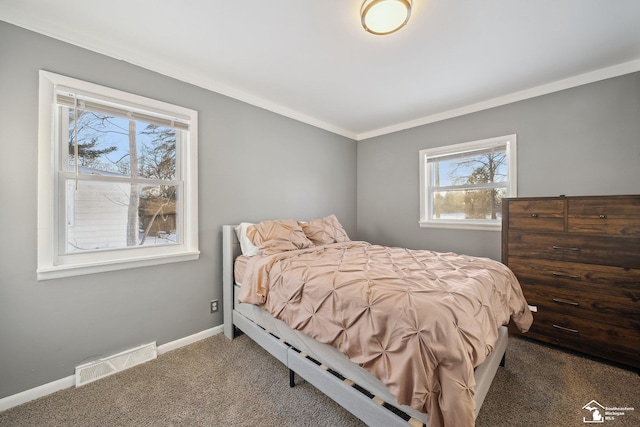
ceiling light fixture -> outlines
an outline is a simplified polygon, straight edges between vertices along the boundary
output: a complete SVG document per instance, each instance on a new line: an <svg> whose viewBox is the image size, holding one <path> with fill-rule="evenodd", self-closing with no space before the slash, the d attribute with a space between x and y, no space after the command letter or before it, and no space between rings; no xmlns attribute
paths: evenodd
<svg viewBox="0 0 640 427"><path fill-rule="evenodd" d="M412 4L412 0L364 0L361 9L361 22L365 30L373 34L380 35L390 34L399 30L407 23L411 15Z"/></svg>

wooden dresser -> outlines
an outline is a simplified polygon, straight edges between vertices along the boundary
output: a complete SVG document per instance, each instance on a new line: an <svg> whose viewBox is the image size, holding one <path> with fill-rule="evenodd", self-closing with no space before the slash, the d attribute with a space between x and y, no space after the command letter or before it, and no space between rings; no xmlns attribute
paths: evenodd
<svg viewBox="0 0 640 427"><path fill-rule="evenodd" d="M556 197L503 199L502 260L518 277L529 305L537 307L531 329L525 336L627 365L640 369L640 195L620 196Z"/></svg>

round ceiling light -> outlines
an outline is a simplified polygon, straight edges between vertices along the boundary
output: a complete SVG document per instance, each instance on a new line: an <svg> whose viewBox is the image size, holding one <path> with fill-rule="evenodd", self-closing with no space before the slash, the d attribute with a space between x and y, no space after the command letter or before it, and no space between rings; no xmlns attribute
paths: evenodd
<svg viewBox="0 0 640 427"><path fill-rule="evenodd" d="M380 35L390 34L401 29L408 21L411 14L412 0L365 0L362 5L361 10L361 21L365 30L373 34Z"/></svg>

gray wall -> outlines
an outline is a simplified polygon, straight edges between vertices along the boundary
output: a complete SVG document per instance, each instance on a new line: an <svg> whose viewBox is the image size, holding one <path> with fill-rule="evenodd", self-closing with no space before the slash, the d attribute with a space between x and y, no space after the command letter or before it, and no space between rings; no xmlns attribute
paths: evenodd
<svg viewBox="0 0 640 427"><path fill-rule="evenodd" d="M75 366L83 362L152 341L163 344L222 324L222 313L209 314L208 300L221 297L221 224L289 217L308 219L335 213L351 235L356 233L356 142L200 88L0 22L0 122L1 136L0 204L0 398L73 375ZM46 70L191 108L199 111L199 234L201 257L196 261L40 282L36 281L37 135L38 105L38 72L41 68Z"/></svg>
<svg viewBox="0 0 640 427"><path fill-rule="evenodd" d="M626 75L399 132L358 142L358 218L358 238L376 243L457 252L500 259L500 232L448 230L419 227L419 150L515 133L518 140L518 196L531 196L640 194L640 72Z"/></svg>

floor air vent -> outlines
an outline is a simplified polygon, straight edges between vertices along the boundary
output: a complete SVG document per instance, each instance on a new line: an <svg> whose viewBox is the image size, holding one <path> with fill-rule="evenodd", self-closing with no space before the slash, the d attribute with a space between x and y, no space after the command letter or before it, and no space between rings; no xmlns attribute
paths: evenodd
<svg viewBox="0 0 640 427"><path fill-rule="evenodd" d="M155 359L157 356L156 342L148 344L124 351L120 353L80 365L75 368L76 387L81 386L148 361Z"/></svg>

